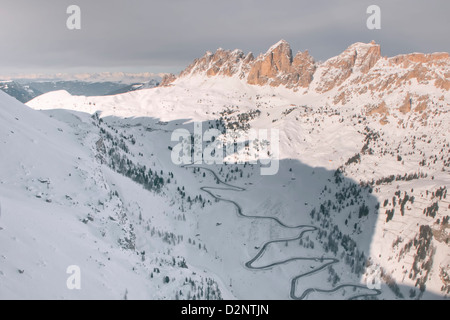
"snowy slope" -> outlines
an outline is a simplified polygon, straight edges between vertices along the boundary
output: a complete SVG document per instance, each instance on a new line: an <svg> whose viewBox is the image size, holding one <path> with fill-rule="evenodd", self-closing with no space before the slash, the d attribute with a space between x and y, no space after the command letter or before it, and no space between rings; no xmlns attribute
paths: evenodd
<svg viewBox="0 0 450 320"><path fill-rule="evenodd" d="M95 154L95 143L99 138L93 131L92 119L86 115L57 112L49 116L32 110L0 92L0 133L2 145L0 176L0 201L1 205L0 234L0 298L5 299L81 299L124 299L173 299L181 291L188 295L192 284L184 284L187 277L192 278L194 288L216 288L216 299L218 294L217 284L204 272L188 265L188 269L179 265L184 249L179 249L177 255L167 254L174 247L162 241L164 230L170 229L174 219L163 216L162 212L170 209L169 200L160 195L146 191L142 187L101 165ZM81 290L68 290L66 283L69 276L66 271L70 265L80 266L82 275ZM152 227L161 237L150 235L147 225L151 222ZM166 276L170 277L168 284L163 281ZM225 290L222 297L230 297ZM50 117L63 119L59 121Z"/></svg>

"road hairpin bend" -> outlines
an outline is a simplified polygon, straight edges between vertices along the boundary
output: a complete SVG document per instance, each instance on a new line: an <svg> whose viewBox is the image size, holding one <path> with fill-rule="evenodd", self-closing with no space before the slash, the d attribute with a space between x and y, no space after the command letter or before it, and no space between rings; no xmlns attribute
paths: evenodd
<svg viewBox="0 0 450 320"><path fill-rule="evenodd" d="M196 165L186 165L182 167L196 168L211 173L218 184L225 187L201 187L200 189L216 200L226 202L235 206L238 216L249 219L272 220L282 227L288 229L300 229L299 235L293 238L273 240L265 242L256 255L252 259L245 263L245 267L251 270L265 270L294 261L316 261L325 262L324 264L307 272L299 274L291 279L290 297L294 300L302 300L307 298L309 294L314 292L323 293L333 293L345 288L359 289L363 289L371 291L371 293L358 294L348 299L351 300L364 298L375 297L381 294L381 290L372 289L368 289L367 286L352 284L343 284L331 289L308 288L299 296L296 295L297 284L300 279L317 273L322 271L328 267L340 262L340 260L334 258L314 257L296 257L272 263L264 266L256 267L252 265L261 257L262 257L267 249L271 244L297 241L303 238L304 234L313 232L318 230L317 227L310 225L291 226L287 225L277 218L270 216L253 216L244 214L241 206L235 201L216 196L211 190L219 190L245 192L245 188L234 186L221 180L219 176L211 169Z"/></svg>

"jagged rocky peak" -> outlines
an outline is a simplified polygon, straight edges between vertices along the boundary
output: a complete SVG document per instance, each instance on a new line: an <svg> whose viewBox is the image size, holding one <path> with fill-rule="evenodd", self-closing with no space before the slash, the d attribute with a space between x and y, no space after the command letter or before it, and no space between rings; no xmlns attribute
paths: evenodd
<svg viewBox="0 0 450 320"><path fill-rule="evenodd" d="M292 51L289 43L284 40L281 40L267 51L265 55L261 56L258 60L262 60L265 73L269 76L275 77L279 72L289 72L293 61Z"/></svg>
<svg viewBox="0 0 450 320"><path fill-rule="evenodd" d="M256 85L264 85L268 84L272 86L278 86L282 85L289 88L304 87L308 87L311 81L316 68L314 60L307 51L298 53L294 58L289 44L284 39L273 46L263 55L259 56L250 69L248 77L248 83Z"/></svg>
<svg viewBox="0 0 450 320"><path fill-rule="evenodd" d="M304 87L308 87L311 81L316 68L314 60L307 51L298 53L294 58L288 41L282 40L270 48L265 54L262 54L255 59L252 53L245 54L240 50L231 51L220 48L214 53L208 52L201 58L197 59L183 71L180 73L179 78L182 78L197 75L203 75L208 77L221 76L226 76L228 77L237 76L241 79L246 79L249 84L278 86L283 85L289 88ZM176 78L173 74L164 78L160 86L166 86L171 84Z"/></svg>
<svg viewBox="0 0 450 320"><path fill-rule="evenodd" d="M373 41L368 44L359 42L350 46L341 54L326 61L321 68L321 73L318 78L322 79L317 88L317 92L326 92L340 85L345 81L353 74L359 72L363 74L367 74L381 58L381 47Z"/></svg>
<svg viewBox="0 0 450 320"><path fill-rule="evenodd" d="M448 53L421 54L417 53L399 56L391 58L381 57L381 47L373 41L369 43L363 43L359 42L351 45L342 53L320 64L316 63L308 51L299 52L294 56L288 41L281 40L270 48L267 52L255 58L252 53L246 55L240 50L231 51L222 49L218 49L215 53L208 52L201 58L197 59L180 74L178 78L183 78L198 75L208 77L222 76L227 77L236 77L252 85L268 85L276 87L281 86L295 90L306 88L322 94L336 88L340 90L338 101L345 101L341 87L347 84L362 87L357 90L359 94L363 94L369 90L373 93L402 87L411 80L416 79L419 84L434 83L436 88L450 90L450 59ZM172 75L163 79L161 86L170 85L177 77Z"/></svg>
<svg viewBox="0 0 450 320"><path fill-rule="evenodd" d="M171 85L177 78L174 74L171 73L169 74L164 75L159 86L162 87L166 87Z"/></svg>
<svg viewBox="0 0 450 320"><path fill-rule="evenodd" d="M408 81L412 79L416 79L418 83L423 83L434 82L435 87L439 89L450 90L450 57L449 53L439 53L426 54L420 53L405 54L390 58L388 60L390 67L395 67L406 70L406 72L401 79L404 81Z"/></svg>

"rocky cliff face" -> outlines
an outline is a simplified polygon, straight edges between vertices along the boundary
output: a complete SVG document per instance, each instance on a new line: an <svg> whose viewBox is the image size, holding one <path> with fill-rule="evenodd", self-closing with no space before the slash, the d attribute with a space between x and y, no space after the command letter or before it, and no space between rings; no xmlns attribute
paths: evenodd
<svg viewBox="0 0 450 320"><path fill-rule="evenodd" d="M270 48L266 54L259 56L252 64L247 79L247 83L254 85L264 85L268 84L272 86L278 86L282 85L289 88L304 87L308 87L312 80L313 75L316 69L314 60L307 51L303 53L299 52L294 58L289 44L283 40Z"/></svg>
<svg viewBox="0 0 450 320"><path fill-rule="evenodd" d="M185 77L197 74L203 74L209 77L218 76L225 76L229 77L237 75L242 79L248 71L249 67L254 60L252 53L246 55L240 50L228 51L230 50L224 50L220 48L214 53L208 52L201 58L196 60L183 71L181 73L178 77Z"/></svg>
<svg viewBox="0 0 450 320"><path fill-rule="evenodd" d="M381 53L380 46L373 42L369 44L357 43L351 46L339 55L326 61L320 69L318 76L319 82L316 90L319 92L326 92L342 84L353 74L357 73L366 74L374 67L381 57Z"/></svg>
<svg viewBox="0 0 450 320"><path fill-rule="evenodd" d="M303 89L312 92L333 94L333 103L344 103L348 101L350 96L366 94L376 95L382 92L391 92L407 85L422 84L426 85L431 84L436 88L447 92L450 88L450 58L448 53L421 54L417 53L402 55L390 58L382 57L380 45L374 42L368 43L356 43L347 48L343 53L322 63L315 62L308 52L299 52L294 56L289 44L282 39L265 53L255 58L252 53L246 54L239 50L231 51L219 49L214 53L208 52L201 58L196 60L177 77L173 76L163 79L162 86L169 85L177 79L200 75L207 77L237 77L251 85L268 85L274 87L282 86L295 90ZM409 109L402 101L401 110ZM401 99L406 99L409 93Z"/></svg>

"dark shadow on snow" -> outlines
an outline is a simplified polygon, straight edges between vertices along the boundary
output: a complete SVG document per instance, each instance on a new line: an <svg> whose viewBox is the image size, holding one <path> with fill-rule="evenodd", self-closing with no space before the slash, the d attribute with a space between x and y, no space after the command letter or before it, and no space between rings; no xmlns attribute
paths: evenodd
<svg viewBox="0 0 450 320"><path fill-rule="evenodd" d="M311 167L294 159L280 159L279 164L279 171L275 176L259 177L260 167L241 164L217 165L208 165L201 163L192 163L185 168L196 168L211 176L215 181L214 185L205 186L200 189L210 198L230 204L230 213L236 212L241 219L265 220L287 230L298 230L297 236L277 239L259 239L263 242L250 260L245 262L245 268L251 271L266 270L293 262L300 263L312 263L316 265L307 271L302 271L292 275L290 287L286 289L292 299L325 298L330 294L344 292L347 299L375 298L385 291L391 290L384 284L380 290L370 289L365 285L363 275L371 262L369 258L370 246L375 231L380 205L372 193L372 189L346 177L338 168L331 170L319 167ZM170 141L170 135L175 129L184 128L193 133L193 123L187 119L163 122L156 118L127 118L106 117L101 120L115 129L120 124L120 129L140 128L140 132L147 132L151 137L153 132L164 132L167 139L167 154L161 157L168 171L174 168L174 164L168 161L171 150L177 143ZM264 212L258 213L256 209L250 212L235 199L218 196L217 191L230 191L245 193L258 188L263 191L267 185L267 192L260 192L258 203L254 204L253 210L269 198L275 202L277 191L293 201L286 204L290 216ZM297 243L299 247L299 255L257 264L263 257L269 247L282 243ZM330 279L312 288L305 285L311 277L322 277ZM405 292L416 291L416 298L420 293L417 288L399 287L405 299ZM201 123L204 131L218 125L215 121ZM228 180L225 173L220 174L221 168L229 174L231 167L235 173ZM248 178L239 176L241 172L252 172L252 176ZM138 143L146 144L141 137L134 135ZM442 298L428 293L424 298ZM352 276L340 274L344 270ZM312 194L319 195L314 198L307 197ZM249 183L258 180L258 185ZM340 279L355 279L349 282ZM289 185L289 192L286 192L286 185ZM303 254L309 250L311 254ZM307 195L303 193L308 190Z"/></svg>

